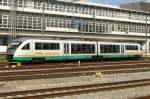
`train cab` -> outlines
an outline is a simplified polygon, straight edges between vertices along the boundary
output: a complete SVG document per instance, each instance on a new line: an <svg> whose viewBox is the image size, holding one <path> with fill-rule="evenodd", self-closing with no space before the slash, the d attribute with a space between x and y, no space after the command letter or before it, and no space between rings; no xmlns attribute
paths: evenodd
<svg viewBox="0 0 150 99"><path fill-rule="evenodd" d="M9 44L7 49L6 52L6 57L8 61L12 61L14 54L16 50L22 43L20 40L14 40L13 42Z"/></svg>

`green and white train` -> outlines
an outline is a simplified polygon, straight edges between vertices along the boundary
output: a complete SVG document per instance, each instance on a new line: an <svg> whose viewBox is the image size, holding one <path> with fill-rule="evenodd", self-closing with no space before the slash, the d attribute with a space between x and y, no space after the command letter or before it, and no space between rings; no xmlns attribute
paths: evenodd
<svg viewBox="0 0 150 99"><path fill-rule="evenodd" d="M143 52L141 48L141 45L136 43L123 43L109 42L105 42L87 41L79 41L61 40L51 40L33 39L28 39L22 40L24 39L20 39L13 41L9 46L6 53L7 57L7 59L11 62L26 62L45 61L64 60L78 60L89 59L94 60L94 59L113 58L126 58L130 57L132 58L137 57L141 57L143 54Z"/></svg>

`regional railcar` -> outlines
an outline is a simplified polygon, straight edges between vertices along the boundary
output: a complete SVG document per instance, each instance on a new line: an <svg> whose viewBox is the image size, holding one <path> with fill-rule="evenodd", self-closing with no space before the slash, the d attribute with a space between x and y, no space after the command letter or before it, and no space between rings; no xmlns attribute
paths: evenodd
<svg viewBox="0 0 150 99"><path fill-rule="evenodd" d="M96 59L111 58L115 58L134 57L141 57L143 53L140 45L135 43L123 43L107 42L103 42L85 41L78 41L60 40L48 40L32 39L28 39L24 40L22 39L20 40L16 40L12 43L9 46L6 53L7 55L7 59L11 62L28 62L45 61L64 60L73 60L92 59Z"/></svg>

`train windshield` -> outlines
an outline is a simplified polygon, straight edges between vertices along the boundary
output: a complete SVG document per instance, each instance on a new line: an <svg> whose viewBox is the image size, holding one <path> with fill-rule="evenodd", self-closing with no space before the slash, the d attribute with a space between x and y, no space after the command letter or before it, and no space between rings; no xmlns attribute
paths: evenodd
<svg viewBox="0 0 150 99"><path fill-rule="evenodd" d="M10 44L8 47L8 49L15 49L22 43L19 41L15 41L11 43Z"/></svg>

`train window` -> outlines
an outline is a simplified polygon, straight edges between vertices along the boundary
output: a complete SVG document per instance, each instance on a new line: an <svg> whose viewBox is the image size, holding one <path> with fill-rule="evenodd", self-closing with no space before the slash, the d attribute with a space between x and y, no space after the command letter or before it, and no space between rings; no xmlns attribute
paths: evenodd
<svg viewBox="0 0 150 99"><path fill-rule="evenodd" d="M100 47L100 53L120 53L120 49L119 45L111 45L101 44Z"/></svg>
<svg viewBox="0 0 150 99"><path fill-rule="evenodd" d="M29 43L25 45L22 47L22 50L29 50L30 48L30 44Z"/></svg>
<svg viewBox="0 0 150 99"><path fill-rule="evenodd" d="M8 47L8 49L15 49L22 43L19 41L15 41L11 43Z"/></svg>
<svg viewBox="0 0 150 99"><path fill-rule="evenodd" d="M50 50L59 50L59 43L50 43Z"/></svg>
<svg viewBox="0 0 150 99"><path fill-rule="evenodd" d="M43 48L42 47L42 43L35 43L35 50L42 50Z"/></svg>
<svg viewBox="0 0 150 99"><path fill-rule="evenodd" d="M49 50L49 43L43 43L43 49L45 50Z"/></svg>
<svg viewBox="0 0 150 99"><path fill-rule="evenodd" d="M91 54L95 53L95 44L71 44L71 53L74 54Z"/></svg>
<svg viewBox="0 0 150 99"><path fill-rule="evenodd" d="M136 45L126 45L126 50L138 50L138 46Z"/></svg>
<svg viewBox="0 0 150 99"><path fill-rule="evenodd" d="M35 49L38 50L59 50L59 43L35 43Z"/></svg>

